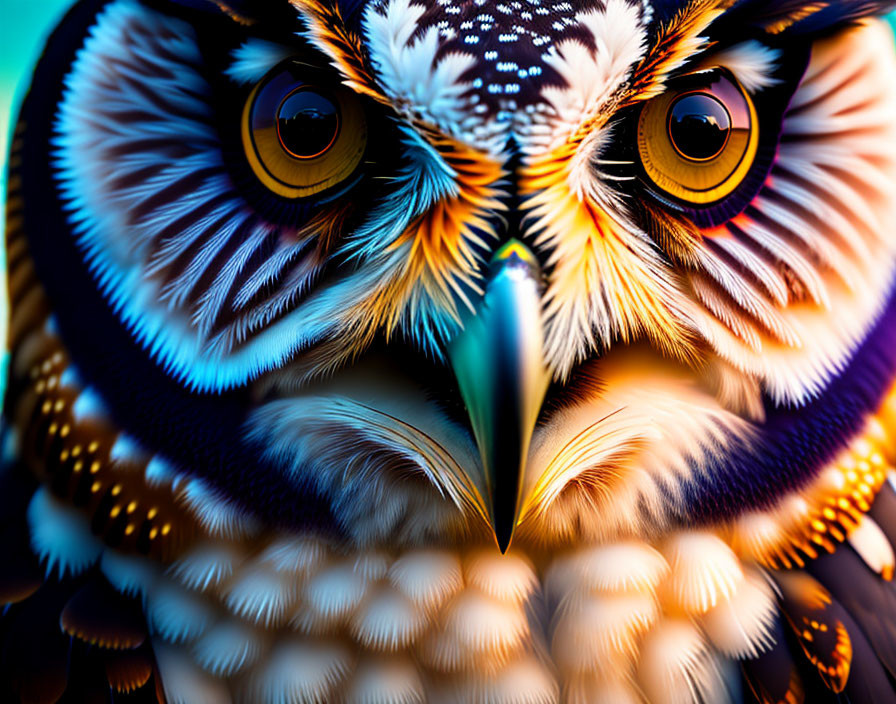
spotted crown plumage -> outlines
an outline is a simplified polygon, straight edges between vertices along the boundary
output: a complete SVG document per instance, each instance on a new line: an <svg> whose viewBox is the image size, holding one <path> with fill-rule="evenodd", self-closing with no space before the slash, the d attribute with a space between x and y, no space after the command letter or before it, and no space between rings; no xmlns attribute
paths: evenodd
<svg viewBox="0 0 896 704"><path fill-rule="evenodd" d="M11 352L3 424L0 686L3 702L164 701L173 704L364 702L808 703L896 701L896 351L896 237L896 56L883 2L726 0L439 0L80 0L50 37L20 112L9 160L7 231Z"/></svg>

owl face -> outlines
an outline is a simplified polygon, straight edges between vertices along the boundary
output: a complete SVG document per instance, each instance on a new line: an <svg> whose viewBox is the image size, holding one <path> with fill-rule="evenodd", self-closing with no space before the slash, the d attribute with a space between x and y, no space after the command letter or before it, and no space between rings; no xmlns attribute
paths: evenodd
<svg viewBox="0 0 896 704"><path fill-rule="evenodd" d="M749 688L760 701L882 701L892 693L896 623L896 495L885 479L896 463L896 313L891 293L896 262L896 54L878 2L598 0L591 2L423 0L85 0L76 4L46 45L13 138L7 225L12 348L0 467L0 543L5 547L0 622L0 696L65 690L65 675L104 672L116 693L160 683L169 702L640 702L736 702Z"/></svg>
<svg viewBox="0 0 896 704"><path fill-rule="evenodd" d="M195 503L227 502L277 525L313 526L357 544L422 544L495 538L503 551L513 538L542 545L660 532L682 520L710 522L766 505L776 494L808 482L876 405L888 371L866 361L888 342L886 321L896 242L888 230L896 200L896 95L891 37L864 5L742 2L442 3L381 2L155 3L120 0L74 11L84 39L65 55L57 95L35 82L33 102L44 105L46 188L60 203L34 237L35 262L85 387L125 431L116 454L156 453L154 472L191 475Z"/></svg>

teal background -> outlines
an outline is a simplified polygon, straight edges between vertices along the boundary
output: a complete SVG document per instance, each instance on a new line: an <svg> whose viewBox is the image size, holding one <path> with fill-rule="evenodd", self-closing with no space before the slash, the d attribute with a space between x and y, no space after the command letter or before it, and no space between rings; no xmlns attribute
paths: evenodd
<svg viewBox="0 0 896 704"><path fill-rule="evenodd" d="M0 207L5 203L6 162L12 118L27 87L30 70L37 58L48 33L73 0L0 0L0 168ZM0 289L0 340L5 340L6 315L5 286ZM4 235L5 217L0 219L0 238ZM896 12L889 16L890 23L896 30ZM3 248L0 248L0 272L3 265Z"/></svg>
<svg viewBox="0 0 896 704"><path fill-rule="evenodd" d="M72 0L0 0L0 214L0 243L5 235L6 166L11 125L28 82L31 67L37 59L47 35L68 7L72 4ZM2 273L5 269L5 247L0 247L0 330L0 392L4 387L7 357L5 353L7 321L8 316L5 283Z"/></svg>

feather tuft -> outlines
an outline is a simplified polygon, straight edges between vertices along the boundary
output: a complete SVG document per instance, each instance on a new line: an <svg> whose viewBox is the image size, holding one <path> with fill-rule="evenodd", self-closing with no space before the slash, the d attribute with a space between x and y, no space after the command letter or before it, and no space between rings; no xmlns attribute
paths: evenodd
<svg viewBox="0 0 896 704"><path fill-rule="evenodd" d="M423 704L426 700L424 689L416 664L411 660L401 656L385 656L365 655L359 661L347 687L347 704Z"/></svg>
<svg viewBox="0 0 896 704"><path fill-rule="evenodd" d="M702 614L722 601L730 599L743 579L743 572L738 559L729 546L716 536L707 532L691 531L679 533L667 541L663 549L664 555L671 565L670 581L665 586L665 592L674 604L690 614Z"/></svg>
<svg viewBox="0 0 896 704"><path fill-rule="evenodd" d="M653 704L697 704L702 701L723 704L728 701L718 665L698 629L690 621L670 619L653 628L643 641L640 658L637 669L637 681L647 700Z"/></svg>
<svg viewBox="0 0 896 704"><path fill-rule="evenodd" d="M218 677L229 677L254 664L260 656L264 647L261 635L246 625L232 620L220 621L206 631L193 646L193 654L197 663L206 671Z"/></svg>
<svg viewBox="0 0 896 704"><path fill-rule="evenodd" d="M701 618L700 622L709 639L716 648L728 656L739 659L749 658L754 659L770 649L774 644L773 632L777 609L774 592L762 573L751 570L745 573L745 579L739 583L733 596L711 609Z"/></svg>
<svg viewBox="0 0 896 704"><path fill-rule="evenodd" d="M520 553L500 554L495 549L476 551L466 559L465 566L466 582L499 601L521 602L527 599L537 586L537 579L531 562Z"/></svg>
<svg viewBox="0 0 896 704"><path fill-rule="evenodd" d="M360 643L369 649L392 651L407 647L420 635L427 623L426 614L405 596L391 588L385 588L371 595L357 613L353 622L353 632Z"/></svg>
<svg viewBox="0 0 896 704"><path fill-rule="evenodd" d="M64 505L55 499L46 487L41 487L34 494L28 506L27 517L31 535L31 546L35 553L45 565L47 577L57 572L60 578L70 575L75 577L99 559L102 552L102 544L90 531L86 517L75 509Z"/></svg>
<svg viewBox="0 0 896 704"><path fill-rule="evenodd" d="M389 571L388 577L391 584L414 602L427 610L437 608L462 587L462 581L460 564L456 556L444 551L429 550L408 552L395 561Z"/></svg>
<svg viewBox="0 0 896 704"><path fill-rule="evenodd" d="M323 641L289 639L277 643L269 658L249 674L246 684L245 700L270 704L327 704L335 700L336 689L345 678L349 670L350 662L349 654L342 645Z"/></svg>

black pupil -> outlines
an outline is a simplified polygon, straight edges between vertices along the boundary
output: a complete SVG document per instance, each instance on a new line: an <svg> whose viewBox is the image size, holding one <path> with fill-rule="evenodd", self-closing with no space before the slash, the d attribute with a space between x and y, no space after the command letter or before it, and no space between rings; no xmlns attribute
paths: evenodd
<svg viewBox="0 0 896 704"><path fill-rule="evenodd" d="M728 112L722 103L710 95L697 93L683 96L672 105L669 115L669 135L677 151L686 158L694 160L707 160L717 156L725 148L731 129L731 120Z"/></svg>
<svg viewBox="0 0 896 704"><path fill-rule="evenodd" d="M281 103L277 116L278 134L282 147L295 158L312 158L326 151L334 143L339 127L338 109L332 100L312 90L303 89L292 93Z"/></svg>

